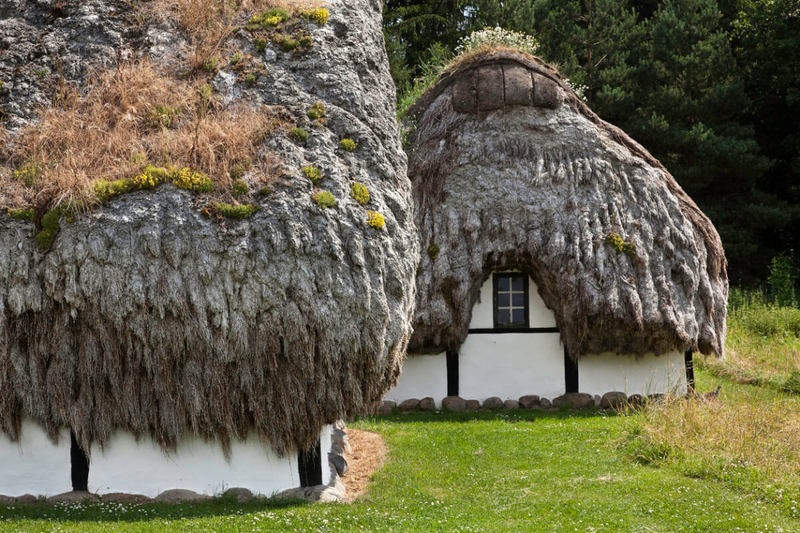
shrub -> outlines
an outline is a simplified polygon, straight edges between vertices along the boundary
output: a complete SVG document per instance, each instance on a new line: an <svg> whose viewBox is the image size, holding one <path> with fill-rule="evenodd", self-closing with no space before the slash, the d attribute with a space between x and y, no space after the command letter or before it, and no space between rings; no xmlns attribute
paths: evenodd
<svg viewBox="0 0 800 533"><path fill-rule="evenodd" d="M287 21L292 17L285 8L276 7L257 15L253 15L248 22L247 29L251 31L276 27L282 23Z"/></svg>
<svg viewBox="0 0 800 533"><path fill-rule="evenodd" d="M145 125L150 128L155 129L170 128L179 114L179 110L175 107L166 105L157 104L149 109L145 117Z"/></svg>
<svg viewBox="0 0 800 533"><path fill-rule="evenodd" d="M381 213L374 211L368 211L367 214L368 216L367 221L368 225L374 228L379 229L383 228L385 225L385 217Z"/></svg>
<svg viewBox="0 0 800 533"><path fill-rule="evenodd" d="M305 143L308 138L308 134L306 130L302 128L298 127L294 127L290 132L290 137L294 140L301 143Z"/></svg>
<svg viewBox="0 0 800 533"><path fill-rule="evenodd" d="M348 152L352 152L356 150L358 144L353 140L349 138L345 138L340 141L339 146L344 150Z"/></svg>
<svg viewBox="0 0 800 533"><path fill-rule="evenodd" d="M337 202L335 198L331 192L327 191L318 191L312 195L312 199L320 206L324 208L331 208L337 206Z"/></svg>
<svg viewBox="0 0 800 533"><path fill-rule="evenodd" d="M234 197L239 197L245 195L249 193L249 188L246 182L242 179L238 179L233 181L232 188L232 192Z"/></svg>
<svg viewBox="0 0 800 533"><path fill-rule="evenodd" d="M323 179L323 175L321 170L313 165L309 165L302 168L302 171L306 177L312 181L312 183L316 185L318 183Z"/></svg>
<svg viewBox="0 0 800 533"><path fill-rule="evenodd" d="M232 166L229 172L229 176L233 181L241 179L250 167L252 163L248 159L244 162L238 163Z"/></svg>
<svg viewBox="0 0 800 533"><path fill-rule="evenodd" d="M629 241L625 241L620 234L616 233L611 233L606 237L606 242L614 248L618 254L620 253L624 253L630 257L632 257L635 253L635 246L633 242Z"/></svg>
<svg viewBox="0 0 800 533"><path fill-rule="evenodd" d="M35 218L35 209L27 209L21 208L19 209L8 209L7 212L8 216L14 219L18 220L33 221Z"/></svg>
<svg viewBox="0 0 800 533"><path fill-rule="evenodd" d="M115 180L111 181L99 180L93 184L94 193L101 202L106 202L118 195L130 191L130 185L128 180Z"/></svg>
<svg viewBox="0 0 800 533"><path fill-rule="evenodd" d="M370 199L370 195L368 189L362 184L358 182L354 182L351 186L351 195L359 204L364 205L368 203Z"/></svg>
<svg viewBox="0 0 800 533"><path fill-rule="evenodd" d="M299 16L308 20L314 21L318 24L323 25L327 24L329 17L329 11L325 8L321 8L316 8L306 9L299 11Z"/></svg>
<svg viewBox="0 0 800 533"><path fill-rule="evenodd" d="M42 175L42 171L38 164L30 162L13 171L13 179L23 182L26 186L34 186Z"/></svg>
<svg viewBox="0 0 800 533"><path fill-rule="evenodd" d="M207 57L203 62L203 70L211 73L216 72L219 62L219 58L215 56Z"/></svg>
<svg viewBox="0 0 800 533"><path fill-rule="evenodd" d="M310 120L317 120L326 116L326 112L327 112L325 104L322 102L317 102L310 107L309 111L308 109L307 115Z"/></svg>
<svg viewBox="0 0 800 533"><path fill-rule="evenodd" d="M285 51L291 51L297 49L300 44L297 39L296 39L290 35L282 34L277 34L271 39Z"/></svg>
<svg viewBox="0 0 800 533"><path fill-rule="evenodd" d="M313 40L312 36L308 34L303 34L305 35L301 35L298 39L298 42L299 46L306 48L310 48L313 44Z"/></svg>
<svg viewBox="0 0 800 533"><path fill-rule="evenodd" d="M209 192L213 190L214 186L212 181L205 173L187 168L182 168L171 173L170 179L173 184L180 188L196 192Z"/></svg>
<svg viewBox="0 0 800 533"><path fill-rule="evenodd" d="M244 80L247 84L252 85L255 83L256 79L254 74L253 73L249 73L245 76Z"/></svg>
<svg viewBox="0 0 800 533"><path fill-rule="evenodd" d="M266 49L266 47L269 41L266 39L261 38L257 38L254 42L254 46L256 50L260 53L263 53Z"/></svg>
<svg viewBox="0 0 800 533"><path fill-rule="evenodd" d="M241 51L237 51L232 55L230 59L230 63L231 65L235 65L239 63L243 58L243 54Z"/></svg>
<svg viewBox="0 0 800 533"><path fill-rule="evenodd" d="M769 268L769 273L767 281L770 295L775 303L782 306L793 306L795 303L795 285L797 277L797 272L791 256L782 254L772 258Z"/></svg>
<svg viewBox="0 0 800 533"><path fill-rule="evenodd" d="M474 31L468 36L461 39L459 44L455 50L457 54L461 54L489 47L504 47L513 48L529 54L535 54L539 46L535 38L524 33L506 30L498 26L494 28L487 27L481 30Z"/></svg>
<svg viewBox="0 0 800 533"><path fill-rule="evenodd" d="M35 237L35 241L40 251L44 252L48 251L51 247L57 234L60 229L60 218L63 214L61 208L56 208L49 211L42 217L40 230Z"/></svg>
<svg viewBox="0 0 800 533"><path fill-rule="evenodd" d="M786 380L781 388L786 392L794 394L800 394L800 370L794 370L791 374Z"/></svg>
<svg viewBox="0 0 800 533"><path fill-rule="evenodd" d="M150 173L145 170L145 171L127 180L129 190L134 190L151 189L162 183L160 176L154 173Z"/></svg>
<svg viewBox="0 0 800 533"><path fill-rule="evenodd" d="M256 207L252 205L233 205L225 203L218 203L213 204L218 214L226 218L236 219L239 220L249 218L256 211Z"/></svg>

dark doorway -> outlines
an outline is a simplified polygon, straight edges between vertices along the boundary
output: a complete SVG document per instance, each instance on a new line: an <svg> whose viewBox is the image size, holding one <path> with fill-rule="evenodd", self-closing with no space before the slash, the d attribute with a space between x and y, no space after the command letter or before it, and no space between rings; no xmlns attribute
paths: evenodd
<svg viewBox="0 0 800 533"><path fill-rule="evenodd" d="M87 455L79 445L75 436L74 432L70 431L71 445L70 455L71 463L71 479L73 491L88 491L89 460Z"/></svg>
<svg viewBox="0 0 800 533"><path fill-rule="evenodd" d="M566 393L575 393L579 392L578 371L578 364L570 356L566 347L564 347L564 361L565 373Z"/></svg>
<svg viewBox="0 0 800 533"><path fill-rule="evenodd" d="M319 438L316 443L306 450L302 450L298 452L298 464L301 487L309 487L322 484L322 467L321 446Z"/></svg>

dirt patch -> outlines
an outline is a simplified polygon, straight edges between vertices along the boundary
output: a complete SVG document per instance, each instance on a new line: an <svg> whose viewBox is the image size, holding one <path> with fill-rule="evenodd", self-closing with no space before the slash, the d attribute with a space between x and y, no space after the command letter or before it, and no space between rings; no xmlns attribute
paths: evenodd
<svg viewBox="0 0 800 533"><path fill-rule="evenodd" d="M384 465L388 450L382 437L375 433L357 429L347 428L348 439L352 449L351 453L345 453L344 457L348 463L348 472L342 478L347 494L345 502L351 502L364 495L367 491L372 474Z"/></svg>

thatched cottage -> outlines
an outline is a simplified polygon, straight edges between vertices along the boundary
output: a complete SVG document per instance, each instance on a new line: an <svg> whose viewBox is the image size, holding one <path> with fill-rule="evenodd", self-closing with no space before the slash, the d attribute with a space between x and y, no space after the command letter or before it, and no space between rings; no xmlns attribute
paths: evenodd
<svg viewBox="0 0 800 533"><path fill-rule="evenodd" d="M4 110L0 167L0 398L0 495L51 495L75 488L99 493L124 492L154 496L168 489L188 489L208 496L236 486L267 495L296 486L330 485L336 476L326 460L342 448L332 445L333 423L371 410L398 377L411 329L418 250L406 164L394 115L396 103L381 31L381 3L376 0L328 0L327 11L233 13L239 28L214 26L229 19L211 17L207 34L231 31L228 39L209 48L215 55L191 66L206 37L180 24L179 2L160 0L131 7L129 2L91 0L50 4L13 1L4 7L0 28L0 104ZM188 165L218 165L249 127L266 116L270 120L252 139L246 167L206 176ZM58 188L82 172L84 161L99 170L84 187L70 186L77 197L89 190L90 209L52 208L69 194ZM155 165L132 178L105 174L107 169L148 163ZM51 89L66 90L75 85L74 96L51 104ZM167 9L165 18L142 16L135 9ZM74 144L47 142L74 128ZM158 168L168 156L179 158L181 169ZM242 3L208 3L209 9L225 9ZM185 98L175 104L150 98Z"/></svg>
<svg viewBox="0 0 800 533"><path fill-rule="evenodd" d="M663 166L631 138L593 113L555 70L536 58L513 50L496 50L464 58L437 81L410 110L414 125L409 160L422 258L417 274L417 302L413 333L399 383L386 397L392 401L453 396L479 400L537 395L551 399L571 391L599 395L612 391L645 394L685 391L692 350L722 355L726 328L727 277L725 256L716 229Z"/></svg>

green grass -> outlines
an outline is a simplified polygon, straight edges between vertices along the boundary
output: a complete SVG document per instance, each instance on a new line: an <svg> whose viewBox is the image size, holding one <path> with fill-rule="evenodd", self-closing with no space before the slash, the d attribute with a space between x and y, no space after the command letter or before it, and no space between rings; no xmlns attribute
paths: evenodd
<svg viewBox="0 0 800 533"><path fill-rule="evenodd" d="M766 302L763 296L755 292L754 301L742 302L730 307L728 319L728 330L726 346L726 359L722 359L698 357L697 366L708 370L718 376L728 378L739 383L764 385L779 390L785 390L800 393L800 309L789 307L782 307ZM737 300L742 298L738 295Z"/></svg>
<svg viewBox="0 0 800 533"><path fill-rule="evenodd" d="M390 452L388 464L376 474L368 496L353 504L281 504L267 501L239 506L227 500L195 505L125 505L0 507L0 530L5 531L201 531L558 531L800 531L800 520L793 518L791 509L734 483L682 470L680 466L665 460L657 467L637 461L627 445L635 417L588 413L519 411L492 413L411 414L359 421L352 426L379 432L386 439ZM726 395L781 395L776 391L725 383ZM716 383L718 379L699 371L701 385Z"/></svg>
<svg viewBox="0 0 800 533"><path fill-rule="evenodd" d="M785 391L785 384L797 373L798 333L795 310L752 303L732 310L729 322L728 361L701 360L696 375L700 392L723 385L719 401L677 401L630 414L523 411L510 412L411 414L356 421L352 426L381 433L390 449L388 463L376 473L368 495L351 505L278 502L263 500L242 505L224 499L197 505L123 505L115 504L0 507L0 531L451 531L606 531L610 532L691 531L800 531L800 395Z"/></svg>

